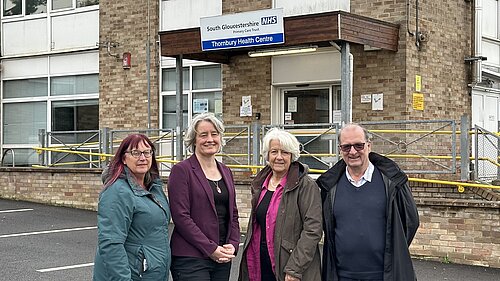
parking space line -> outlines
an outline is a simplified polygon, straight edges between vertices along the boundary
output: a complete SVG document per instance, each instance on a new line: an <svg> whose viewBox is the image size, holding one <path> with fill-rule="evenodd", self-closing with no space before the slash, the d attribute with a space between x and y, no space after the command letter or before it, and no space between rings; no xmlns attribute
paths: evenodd
<svg viewBox="0 0 500 281"><path fill-rule="evenodd" d="M28 236L33 235L46 234L64 232L78 231L85 230L97 229L97 226L91 226L89 227L83 227L75 228L61 229L44 231L30 232L22 233L8 234L4 235L0 235L0 238L8 238L13 237Z"/></svg>
<svg viewBox="0 0 500 281"><path fill-rule="evenodd" d="M33 211L33 209L12 209L10 210L0 210L0 213L11 213L18 212Z"/></svg>
<svg viewBox="0 0 500 281"><path fill-rule="evenodd" d="M35 270L38 272L44 273L47 272L57 271L69 269L85 267L93 266L95 264L93 263L88 263L84 264L81 264L66 266L51 268Z"/></svg>

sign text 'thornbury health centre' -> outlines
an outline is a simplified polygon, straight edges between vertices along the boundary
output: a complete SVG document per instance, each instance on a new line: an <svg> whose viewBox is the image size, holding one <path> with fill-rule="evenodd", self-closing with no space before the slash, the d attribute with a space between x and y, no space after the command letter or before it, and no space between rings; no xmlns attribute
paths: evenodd
<svg viewBox="0 0 500 281"><path fill-rule="evenodd" d="M269 9L249 12L218 16L201 18L200 22L202 50L205 51L244 47L269 45L276 44L280 44L284 43L283 13L283 9Z"/></svg>

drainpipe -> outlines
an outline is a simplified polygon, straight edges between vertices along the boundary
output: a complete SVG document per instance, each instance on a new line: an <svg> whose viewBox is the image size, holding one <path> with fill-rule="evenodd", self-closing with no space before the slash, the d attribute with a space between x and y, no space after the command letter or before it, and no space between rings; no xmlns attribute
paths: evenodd
<svg viewBox="0 0 500 281"><path fill-rule="evenodd" d="M474 42L474 57L482 57L482 0L475 0L475 8L474 37L475 35ZM473 84L482 83L482 60L480 59L473 62Z"/></svg>

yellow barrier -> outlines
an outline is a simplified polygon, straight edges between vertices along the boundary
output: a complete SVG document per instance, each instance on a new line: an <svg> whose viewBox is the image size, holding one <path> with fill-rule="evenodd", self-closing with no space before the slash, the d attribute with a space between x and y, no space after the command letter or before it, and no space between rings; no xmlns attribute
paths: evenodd
<svg viewBox="0 0 500 281"><path fill-rule="evenodd" d="M434 183L439 184L456 186L459 192L464 192L464 187L486 188L495 189L500 189L500 186L489 185L485 184L464 182L438 180L415 178L409 178L410 183L411 182ZM86 155L99 156L102 162L109 157L115 156L111 154L96 153L81 151L58 149L51 148L33 147L34 150L39 154L43 151L50 151L63 153L80 154ZM242 169L251 169L252 174L256 174L258 170L263 168L265 166L257 165L233 165L229 164L228 167ZM96 160L91 161L71 162L52 164L48 166L32 165L35 168L47 168L50 166L59 166L79 164L84 164L92 162L100 162ZM171 156L156 156L157 162L174 164L180 162L176 160L164 159L162 158L171 158ZM312 174L322 174L327 170L315 169L311 169L308 171ZM394 158L399 158L405 156L418 157L422 157L424 156L412 155L385 155ZM442 159L446 159L451 156L430 156L427 158ZM481 160L489 161L498 166L500 166L500 164L488 158L481 158ZM470 159L474 159L472 156Z"/></svg>

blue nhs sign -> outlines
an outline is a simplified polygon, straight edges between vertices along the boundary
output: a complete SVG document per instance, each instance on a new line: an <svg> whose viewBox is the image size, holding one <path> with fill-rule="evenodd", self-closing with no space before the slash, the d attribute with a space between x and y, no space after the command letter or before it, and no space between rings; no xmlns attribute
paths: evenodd
<svg viewBox="0 0 500 281"><path fill-rule="evenodd" d="M247 12L200 18L201 47L203 51L219 50L226 49L281 44L285 42L283 11L282 7L277 9L271 9L259 10Z"/></svg>
<svg viewBox="0 0 500 281"><path fill-rule="evenodd" d="M266 17L262 17L261 20L261 25L265 25L276 24L278 23L278 17L276 16L268 16Z"/></svg>

